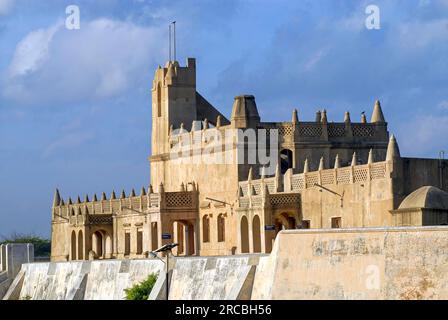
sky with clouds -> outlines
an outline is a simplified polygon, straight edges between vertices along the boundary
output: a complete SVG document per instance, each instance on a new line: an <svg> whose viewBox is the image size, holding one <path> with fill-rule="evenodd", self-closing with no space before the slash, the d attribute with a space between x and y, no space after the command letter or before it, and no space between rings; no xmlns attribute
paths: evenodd
<svg viewBox="0 0 448 320"><path fill-rule="evenodd" d="M105 192L138 189L149 184L149 168L147 160L150 150L150 87L155 68L166 61L168 55L167 24L177 20L178 58L183 65L187 57L196 57L198 91L225 114L230 114L234 96L242 93L255 95L261 116L265 121L289 121L292 108L297 108L301 119L314 119L315 110L327 108L329 121L342 121L345 110L351 111L352 120L358 120L362 111L370 115L375 99L380 99L391 132L396 134L403 156L437 157L439 150L448 149L448 0L351 1L347 0L276 1L272 0L171 0L69 0L0 0L0 203L0 236L15 232L31 232L45 236L50 235L50 209L54 188L59 187L63 197ZM65 29L66 6L79 5L81 16L81 27L78 31ZM380 7L380 30L368 30L365 26L366 8L370 3Z"/></svg>

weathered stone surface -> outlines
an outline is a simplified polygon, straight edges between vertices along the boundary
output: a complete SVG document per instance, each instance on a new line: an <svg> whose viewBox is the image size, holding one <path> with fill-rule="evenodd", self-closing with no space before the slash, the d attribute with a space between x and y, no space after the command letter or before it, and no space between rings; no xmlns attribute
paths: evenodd
<svg viewBox="0 0 448 320"><path fill-rule="evenodd" d="M407 228L385 228L300 231L284 231L278 235L273 252L269 257L261 258L254 284L253 299L448 299L448 227L409 227Z"/></svg>

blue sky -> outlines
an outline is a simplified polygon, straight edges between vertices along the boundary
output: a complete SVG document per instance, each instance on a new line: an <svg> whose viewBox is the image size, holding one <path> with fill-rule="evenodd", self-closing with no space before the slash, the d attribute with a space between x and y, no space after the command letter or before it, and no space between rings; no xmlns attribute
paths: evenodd
<svg viewBox="0 0 448 320"><path fill-rule="evenodd" d="M347 0L280 1L257 0L195 1L127 0L66 1L62 0L0 0L0 203L0 236L16 231L50 236L50 208L54 189L58 187L64 197L106 192L136 189L149 184L149 168L147 160L150 150L150 87L155 68L166 61L168 55L167 24L176 19L178 28L178 59L184 65L186 57L197 57L198 91L225 114L230 114L233 96L244 93L255 95L261 116L266 121L290 121L292 108L299 108L299 119L314 119L315 110L327 108L329 121L342 121L344 112L349 109L355 122L365 110L369 116L375 99L381 99L390 132L396 134L403 156L437 157L439 150L448 148L448 0L351 1ZM78 5L81 12L81 30L65 29L65 7L72 4ZM381 30L365 29L365 9L370 3L380 7Z"/></svg>

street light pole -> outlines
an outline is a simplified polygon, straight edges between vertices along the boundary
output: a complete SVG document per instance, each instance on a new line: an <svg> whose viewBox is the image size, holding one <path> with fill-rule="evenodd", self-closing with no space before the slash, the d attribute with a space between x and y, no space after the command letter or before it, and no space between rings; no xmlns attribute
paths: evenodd
<svg viewBox="0 0 448 320"><path fill-rule="evenodd" d="M169 256L171 252L172 249L178 246L178 243L170 243L172 244L167 244L156 250L150 252L150 253L153 257L157 258L163 262L166 266L166 300L169 300ZM157 254L159 252L166 252L166 262L159 258Z"/></svg>

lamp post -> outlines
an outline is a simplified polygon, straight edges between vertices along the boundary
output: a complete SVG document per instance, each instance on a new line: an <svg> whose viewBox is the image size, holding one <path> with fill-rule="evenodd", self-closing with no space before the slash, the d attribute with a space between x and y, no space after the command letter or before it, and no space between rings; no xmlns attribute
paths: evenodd
<svg viewBox="0 0 448 320"><path fill-rule="evenodd" d="M169 272L169 253L170 255L172 249L178 246L178 243L170 243L172 244L167 244L155 250L150 252L150 255L162 261L166 266L166 300L169 300L169 276L168 278ZM159 252L166 252L166 262L159 258L157 254Z"/></svg>

